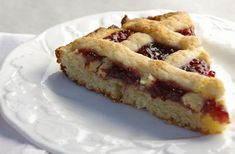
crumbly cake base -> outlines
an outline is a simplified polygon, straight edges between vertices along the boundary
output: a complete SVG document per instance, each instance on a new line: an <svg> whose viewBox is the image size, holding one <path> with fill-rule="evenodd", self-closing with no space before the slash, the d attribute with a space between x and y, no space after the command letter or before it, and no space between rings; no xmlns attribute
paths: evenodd
<svg viewBox="0 0 235 154"><path fill-rule="evenodd" d="M192 130L200 132L206 134L211 134L220 133L225 129L225 124L222 124L217 121L213 120L209 115L203 115L200 113L196 113L184 107L179 103L168 100L164 101L158 98L154 99L147 93L139 89L135 86L123 84L121 81L114 79L105 79L101 77L95 72L90 70L85 67L85 62L84 58L80 55L73 53L74 52L65 53L57 51L58 62L62 63L61 66L62 71L72 80L78 84L83 86L91 90L104 95L115 101L133 106L137 108L145 109L154 115L170 123Z"/></svg>

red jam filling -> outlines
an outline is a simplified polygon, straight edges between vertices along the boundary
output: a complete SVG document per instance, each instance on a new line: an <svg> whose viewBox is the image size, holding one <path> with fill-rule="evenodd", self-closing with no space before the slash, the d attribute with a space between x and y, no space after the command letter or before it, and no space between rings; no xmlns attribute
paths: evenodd
<svg viewBox="0 0 235 154"><path fill-rule="evenodd" d="M114 79L119 79L125 83L130 84L138 84L140 80L141 77L138 71L137 71L132 68L127 68L118 63L113 63L111 67L111 68L104 70L107 74L107 77L116 78Z"/></svg>
<svg viewBox="0 0 235 154"><path fill-rule="evenodd" d="M194 31L194 27L190 27L182 30L176 31L177 32L183 35L188 36L195 35Z"/></svg>
<svg viewBox="0 0 235 154"><path fill-rule="evenodd" d="M161 44L156 42L154 42L147 44L140 48L137 52L150 58L159 60L163 60L169 55L177 51L179 49L177 49L173 47Z"/></svg>
<svg viewBox="0 0 235 154"><path fill-rule="evenodd" d="M167 99L178 102L182 102L181 98L184 94L188 92L187 90L181 88L175 83L171 81L161 81L155 80L152 84L147 90L151 95L151 97L155 98L159 98L163 100L167 100ZM107 73L107 77L115 78L120 80L127 84L131 84L135 85L139 84L141 76L140 73L132 68L127 68L125 67L121 64L117 63L113 63L111 67L108 69L103 70ZM229 121L229 116L228 114L221 105L217 105L215 101L212 100L208 100L203 107L201 111L201 112L210 114L214 119L222 123L228 123ZM209 71L209 67L206 63L206 62L198 59L194 59L187 65L183 68L183 69L188 71L197 72L204 75L213 76L215 75L213 71ZM89 65L89 63L93 61L102 60L103 57L95 53L95 51L91 49L87 49L83 48L75 51L82 54L82 55L86 60L85 66Z"/></svg>
<svg viewBox="0 0 235 154"><path fill-rule="evenodd" d="M111 41L117 42L121 42L125 40L131 35L135 33L134 31L130 30L123 30L121 31L115 32L111 34L111 35L104 38L105 39L107 39Z"/></svg>
<svg viewBox="0 0 235 154"><path fill-rule="evenodd" d="M181 88L175 83L170 81L168 82L159 81L155 81L149 89L148 87L148 90L153 98L155 98L157 97L163 100L165 100L169 99L177 102L181 102L181 98L184 94L188 92L188 91Z"/></svg>
<svg viewBox="0 0 235 154"><path fill-rule="evenodd" d="M210 66L203 60L197 59L193 59L193 60L189 62L189 63L182 67L183 70L191 72L197 72L203 75L205 75L211 77L215 77L215 72L211 70L210 71Z"/></svg>
<svg viewBox="0 0 235 154"><path fill-rule="evenodd" d="M203 113L207 113L211 115L214 119L215 120L216 120L222 123L228 123L229 121L229 117L228 112L225 111L222 105L217 105L215 101L211 100L208 100L203 107L202 110Z"/></svg>
<svg viewBox="0 0 235 154"><path fill-rule="evenodd" d="M96 52L92 49L87 49L84 48L77 50L77 52L82 54L82 56L86 59L85 66L87 66L91 63L90 62L102 60L103 57L95 53Z"/></svg>

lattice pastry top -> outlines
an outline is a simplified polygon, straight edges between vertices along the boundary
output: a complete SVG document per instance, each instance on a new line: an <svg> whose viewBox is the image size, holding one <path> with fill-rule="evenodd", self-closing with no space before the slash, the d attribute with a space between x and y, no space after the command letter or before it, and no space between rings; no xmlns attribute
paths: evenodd
<svg viewBox="0 0 235 154"><path fill-rule="evenodd" d="M121 22L121 28L113 25L108 28L100 28L85 36L76 40L65 47L58 48L57 57L60 53L59 50L76 51L83 54L91 61L98 59L102 61L109 61L109 64L99 68L98 72L103 76L107 75L107 72L101 72L113 66L113 70L117 66L129 70L124 72L127 76L124 81L128 84L139 84L148 87L155 80L169 83L177 91L178 87L183 90L197 95L205 100L213 100L216 104L223 105L224 86L223 86L222 82L215 77L215 72L210 70L210 60L208 54L201 45L200 41L194 32L194 28L190 16L184 12L174 12L158 16L143 18L129 19L126 15ZM192 107L195 110L200 110L206 101L201 101L200 108L199 109ZM182 95L175 91L176 95Z"/></svg>

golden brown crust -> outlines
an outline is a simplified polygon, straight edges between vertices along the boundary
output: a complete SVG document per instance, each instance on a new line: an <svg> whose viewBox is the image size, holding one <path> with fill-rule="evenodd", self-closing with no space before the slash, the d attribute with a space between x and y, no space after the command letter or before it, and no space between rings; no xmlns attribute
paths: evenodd
<svg viewBox="0 0 235 154"><path fill-rule="evenodd" d="M200 42L197 37L193 36L185 36L175 32L160 24L159 22L146 19L137 18L137 19L130 20L123 25L122 24L123 28L144 33L146 33L153 37L157 42L179 48L180 49L191 49L199 46L200 44Z"/></svg>
<svg viewBox="0 0 235 154"><path fill-rule="evenodd" d="M193 24L191 19L188 13L184 12L169 12L171 13L167 13L159 16L148 17L147 19L158 21L159 21L160 24L163 25L168 28L174 31L178 31L184 29L190 28L193 27Z"/></svg>
<svg viewBox="0 0 235 154"><path fill-rule="evenodd" d="M202 48L198 47L200 48L196 48L191 50L178 50L177 52L173 53L170 55L166 57L165 62L166 62L174 66L179 68L185 65L191 61L193 59L200 59L206 61L209 65L210 63L210 61L208 53Z"/></svg>
<svg viewBox="0 0 235 154"><path fill-rule="evenodd" d="M158 23L174 31L176 31L188 28L193 27L193 24L191 19L188 13L178 11L180 12L172 12L161 15L154 16L150 16L144 19L154 20L152 21L158 21ZM129 21L131 21L130 20L126 14L121 21L122 26L123 25Z"/></svg>
<svg viewBox="0 0 235 154"><path fill-rule="evenodd" d="M159 21L166 20L168 18L176 15L176 16L183 13L186 14L188 13L182 12L168 12L170 13L166 13L162 15L152 16L147 17L147 19Z"/></svg>
<svg viewBox="0 0 235 154"><path fill-rule="evenodd" d="M121 29L116 27L104 28L102 27L95 30L95 31L90 33L83 37L101 38L99 39L105 38L105 37L110 35L111 34L115 32L121 31Z"/></svg>
<svg viewBox="0 0 235 154"><path fill-rule="evenodd" d="M121 44L125 46L131 50L135 52L136 52L143 46L154 41L152 37L147 34L143 33L142 33L136 32L138 33L135 33L128 37L128 39L121 42Z"/></svg>
<svg viewBox="0 0 235 154"><path fill-rule="evenodd" d="M55 54L57 59L57 63L61 63L61 53L63 52L62 48L64 47L60 47L55 50Z"/></svg>

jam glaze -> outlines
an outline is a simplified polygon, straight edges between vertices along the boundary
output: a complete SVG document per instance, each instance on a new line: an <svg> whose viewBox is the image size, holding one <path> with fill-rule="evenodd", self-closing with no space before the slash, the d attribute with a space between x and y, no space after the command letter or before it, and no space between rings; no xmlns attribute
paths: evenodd
<svg viewBox="0 0 235 154"><path fill-rule="evenodd" d="M178 88L181 87L172 81L161 81L155 80L149 88L147 88L147 90L151 95L152 98L157 98L157 97L165 101L165 100L169 99L178 102L182 102L182 96L188 92L188 91L182 88Z"/></svg>
<svg viewBox="0 0 235 154"><path fill-rule="evenodd" d="M122 81L127 84L129 84L138 85L140 81L141 77L140 73L136 70L132 68L127 68L122 65L122 64L115 62L113 62L111 67L107 69L102 70L106 73L106 77L107 77L118 79Z"/></svg>
<svg viewBox="0 0 235 154"><path fill-rule="evenodd" d="M151 42L151 43L145 45L140 48L137 52L138 53L139 53L148 57L152 59L160 60L164 60L167 56L177 51L178 49L177 48L165 45L155 42Z"/></svg>
<svg viewBox="0 0 235 154"><path fill-rule="evenodd" d="M210 114L213 119L214 117L214 120L216 120L222 123L229 123L229 116L227 110L226 112L224 108L222 105L218 104L215 104L217 103L213 100L207 100L204 105L201 111L201 112Z"/></svg>
<svg viewBox="0 0 235 154"><path fill-rule="evenodd" d="M177 32L185 36L190 36L195 35L194 28L193 26L182 30L176 31Z"/></svg>
<svg viewBox="0 0 235 154"><path fill-rule="evenodd" d="M186 71L193 72L198 72L200 74L205 75L211 77L215 77L215 72L211 70L210 69L209 63L208 65L204 60L196 59L194 59L189 62L189 63L182 67L180 68Z"/></svg>
<svg viewBox="0 0 235 154"><path fill-rule="evenodd" d="M130 30L124 30L116 32L115 32L108 36L103 39L107 39L114 42L121 42L127 39L128 39L129 36L135 33L134 31Z"/></svg>
<svg viewBox="0 0 235 154"><path fill-rule="evenodd" d="M81 53L83 57L84 58L86 59L85 66L89 66L90 62L97 61L101 61L103 58L104 57L99 55L94 51L96 50L90 49L82 48L80 49L76 49L75 52L77 53Z"/></svg>

